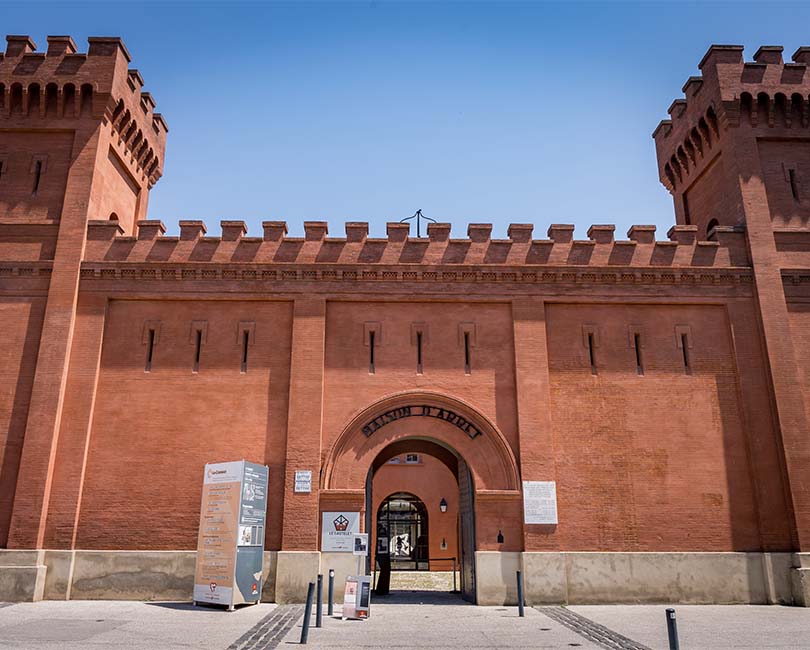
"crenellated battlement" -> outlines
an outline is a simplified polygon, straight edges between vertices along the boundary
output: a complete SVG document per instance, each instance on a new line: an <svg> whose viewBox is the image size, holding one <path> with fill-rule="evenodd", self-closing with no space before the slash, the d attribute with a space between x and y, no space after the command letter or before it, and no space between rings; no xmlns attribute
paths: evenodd
<svg viewBox="0 0 810 650"><path fill-rule="evenodd" d="M0 124L8 128L39 126L50 128L64 128L65 123L75 124L81 120L101 121L111 129L117 141L118 153L150 187L160 178L168 128L161 114L155 112L156 104L150 93L142 91L143 79L137 70L128 69L131 58L122 40L114 37L89 37L87 53L79 53L71 36L49 36L47 50L40 53L30 36L6 36L6 51L0 54Z"/></svg>
<svg viewBox="0 0 810 650"><path fill-rule="evenodd" d="M388 223L386 238L368 237L368 224L364 222L346 222L344 237L329 237L327 222L304 222L304 237L288 237L286 222L264 221L262 237L250 237L243 221L221 221L221 236L209 237L204 222L195 220L180 221L180 236L165 236L165 225L159 220L139 221L137 237L124 236L116 221L98 220L89 222L87 262L257 264L314 265L409 265L415 267L458 266L460 275L467 273L466 267L495 266L576 266L642 268L657 267L745 267L749 266L744 232L741 228L721 227L715 230L712 241L697 241L697 226L672 226L665 241L655 241L655 226L639 225L629 228L627 240L615 240L613 225L593 225L588 231L588 239L574 239L574 225L553 223L547 230L548 239L532 239L533 226L529 224L511 224L506 239L491 238L492 224L469 224L466 239L452 239L450 223L430 223L427 237L410 238L408 224Z"/></svg>
<svg viewBox="0 0 810 650"><path fill-rule="evenodd" d="M727 128L740 126L770 130L777 138L797 134L810 128L810 47L799 47L793 55L791 62L783 62L782 46L761 46L750 61L743 60L743 45L712 45L699 64L702 75L689 77L683 87L684 97L674 100L668 110L670 118L660 122L653 134L656 144L661 182L672 192L689 183L703 172L722 146L723 134Z"/></svg>

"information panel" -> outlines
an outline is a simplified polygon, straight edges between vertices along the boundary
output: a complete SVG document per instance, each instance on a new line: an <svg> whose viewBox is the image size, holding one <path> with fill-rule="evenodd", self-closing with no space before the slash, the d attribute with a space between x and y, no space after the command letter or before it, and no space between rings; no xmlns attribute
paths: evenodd
<svg viewBox="0 0 810 650"><path fill-rule="evenodd" d="M263 542L266 519L268 467L245 461L206 464L204 474L193 600L197 602L223 604L231 608L237 604L259 601L262 587Z"/></svg>
<svg viewBox="0 0 810 650"><path fill-rule="evenodd" d="M556 492L556 483L552 481L523 481L524 515L524 524L558 524Z"/></svg>

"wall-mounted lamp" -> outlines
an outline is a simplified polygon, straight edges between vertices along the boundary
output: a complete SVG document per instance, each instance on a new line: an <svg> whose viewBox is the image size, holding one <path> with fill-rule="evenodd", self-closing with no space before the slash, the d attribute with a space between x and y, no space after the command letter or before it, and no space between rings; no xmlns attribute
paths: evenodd
<svg viewBox="0 0 810 650"><path fill-rule="evenodd" d="M448 504L444 497L442 498L439 505L441 513L442 512L443 513L447 512L448 506Z"/></svg>
<svg viewBox="0 0 810 650"><path fill-rule="evenodd" d="M504 537L501 530L499 530L497 537L497 543L499 544L503 544L504 542Z"/></svg>

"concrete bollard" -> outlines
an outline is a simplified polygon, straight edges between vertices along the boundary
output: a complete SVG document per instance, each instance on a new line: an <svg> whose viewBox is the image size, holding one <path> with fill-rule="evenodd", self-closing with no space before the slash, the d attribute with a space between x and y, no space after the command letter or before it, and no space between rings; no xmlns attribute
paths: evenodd
<svg viewBox="0 0 810 650"><path fill-rule="evenodd" d="M672 608L667 608L666 613L667 627L669 643L669 650L679 650L679 643L675 610Z"/></svg>
<svg viewBox="0 0 810 650"><path fill-rule="evenodd" d="M517 584L517 591L518 603L519 617L525 617L524 604L523 581L521 570L516 572Z"/></svg>
<svg viewBox="0 0 810 650"><path fill-rule="evenodd" d="M303 622L301 635L300 644L307 644L310 621L312 610L313 593L315 585L312 581L308 585L308 589Z"/></svg>

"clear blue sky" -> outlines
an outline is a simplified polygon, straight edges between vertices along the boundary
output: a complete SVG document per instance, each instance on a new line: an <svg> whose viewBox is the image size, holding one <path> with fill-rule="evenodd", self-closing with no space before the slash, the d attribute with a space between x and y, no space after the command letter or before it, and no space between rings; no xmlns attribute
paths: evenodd
<svg viewBox="0 0 810 650"><path fill-rule="evenodd" d="M85 52L87 35L121 35L170 127L163 178L152 192L149 217L162 219L173 232L179 219L204 218L212 235L219 234L219 219L245 219L251 235L260 235L262 219L287 219L291 234L301 234L303 220L328 220L331 235L342 236L344 220L370 221L372 236L384 235L386 221L398 220L421 208L427 216L452 223L454 237L465 237L468 222L494 222L494 236L503 237L510 222L534 222L536 237L544 237L549 223L575 223L581 239L592 223L615 223L620 238L631 224L657 224L660 239L673 222L672 200L658 181L651 133L711 43L743 43L749 60L759 45L784 44L786 59L799 45L810 45L810 3L674 3L616 4L364 2L344 3L106 3L4 3L0 25L5 33L30 34L42 49L47 34L71 34Z"/></svg>

